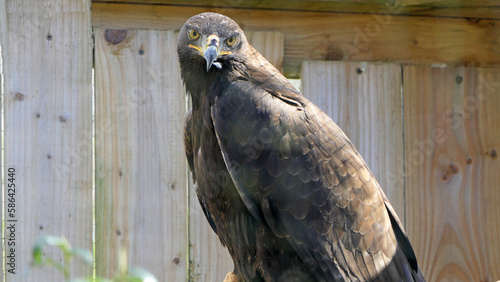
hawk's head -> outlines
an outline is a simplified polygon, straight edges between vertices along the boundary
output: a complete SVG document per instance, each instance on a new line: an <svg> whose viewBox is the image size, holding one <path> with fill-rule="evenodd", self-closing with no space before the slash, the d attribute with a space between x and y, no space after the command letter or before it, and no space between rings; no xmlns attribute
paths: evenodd
<svg viewBox="0 0 500 282"><path fill-rule="evenodd" d="M203 13L191 17L182 27L178 35L177 50L181 66L189 66L192 70L202 68L207 72L216 69L221 69L229 64L230 61L238 58L240 51L247 43L246 38L238 24L228 17L215 13Z"/></svg>

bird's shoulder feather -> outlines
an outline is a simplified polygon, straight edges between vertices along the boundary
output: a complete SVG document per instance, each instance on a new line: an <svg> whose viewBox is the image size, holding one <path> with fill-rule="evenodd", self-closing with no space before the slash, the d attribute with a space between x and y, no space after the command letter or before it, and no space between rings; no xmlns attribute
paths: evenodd
<svg viewBox="0 0 500 282"><path fill-rule="evenodd" d="M305 98L294 94L281 95L294 102L286 101L263 87L248 81L238 81L231 84L212 107L211 112L215 130L227 168L242 198L252 214L259 220L268 225L277 236L288 238L306 262L318 268L318 278L328 278L331 273L339 272L346 277L372 277L389 262L396 252L397 245L390 218L385 206L383 193L364 161L346 136L330 118ZM361 260L363 267L358 267Z"/></svg>

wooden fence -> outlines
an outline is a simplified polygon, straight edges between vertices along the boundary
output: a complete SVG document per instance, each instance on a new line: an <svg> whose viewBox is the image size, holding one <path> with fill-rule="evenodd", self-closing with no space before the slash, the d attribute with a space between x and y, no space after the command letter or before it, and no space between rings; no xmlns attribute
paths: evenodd
<svg viewBox="0 0 500 282"><path fill-rule="evenodd" d="M15 274L6 272L5 281L63 281L62 275L52 269L30 269L31 246L42 235L65 236L73 246L92 250L95 241L96 274L109 278L117 269L120 248L127 250L129 264L149 269L160 281L220 281L232 267L232 262L205 220L190 183L184 157L182 133L187 101L183 91L178 68L175 31L147 29L109 30L91 24L90 1L52 0L48 1L0 1L0 33L3 69L4 210L5 224L4 237L4 264L7 271L15 266ZM500 70L492 68L414 66L390 63L331 61L304 61L301 66L302 92L332 117L353 141L382 185L407 229L423 271L429 281L494 281L500 278L500 137ZM284 33L268 31L247 31L251 43L281 69L284 64ZM92 266L76 261L71 266L73 275L81 277L92 274ZM7 189L9 174L14 172L15 193ZM47 249L47 255L62 257L56 250ZM92 68L94 71L95 97L92 90ZM15 202L15 211L8 209L8 202Z"/></svg>

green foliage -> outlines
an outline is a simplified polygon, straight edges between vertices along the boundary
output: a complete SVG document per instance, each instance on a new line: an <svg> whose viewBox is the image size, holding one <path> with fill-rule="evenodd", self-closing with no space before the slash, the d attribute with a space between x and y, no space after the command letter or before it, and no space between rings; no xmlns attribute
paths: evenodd
<svg viewBox="0 0 500 282"><path fill-rule="evenodd" d="M90 251L78 248L72 248L69 242L64 237L44 236L37 240L32 249L32 259L33 257L32 267L52 267L58 270L63 274L66 281L71 282L157 282L157 279L149 272L143 269L134 267L129 267L127 264L127 255L124 249L120 253L117 273L110 279L98 277L95 277L91 275L85 278L71 278L70 263L73 258L77 258L86 263L92 265L93 261L93 257ZM46 246L55 247L59 249L63 255L63 261L62 263L53 258L43 255L43 251Z"/></svg>

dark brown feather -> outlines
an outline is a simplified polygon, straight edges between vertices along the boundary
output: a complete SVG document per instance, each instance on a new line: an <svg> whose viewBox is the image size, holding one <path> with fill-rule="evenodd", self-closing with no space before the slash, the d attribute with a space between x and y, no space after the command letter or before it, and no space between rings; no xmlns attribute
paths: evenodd
<svg viewBox="0 0 500 282"><path fill-rule="evenodd" d="M227 246L235 264L235 274L244 281L340 281L344 280L397 281L424 281L407 237L378 183L353 145L336 124L317 107L298 93L280 73L249 45L242 31L234 21L221 15L206 12L189 19L179 33L178 50L182 76L193 103L192 115L186 121L185 143L186 153L193 174L200 203L223 244ZM225 36L239 34L239 45L231 48L231 54L218 57L221 68L204 69L203 57L187 45L192 44L186 33L189 28L196 28L199 33L206 36L216 33L223 41Z"/></svg>

